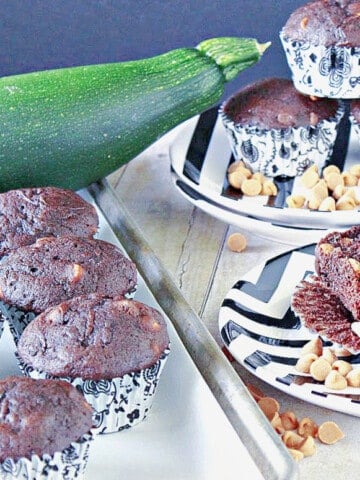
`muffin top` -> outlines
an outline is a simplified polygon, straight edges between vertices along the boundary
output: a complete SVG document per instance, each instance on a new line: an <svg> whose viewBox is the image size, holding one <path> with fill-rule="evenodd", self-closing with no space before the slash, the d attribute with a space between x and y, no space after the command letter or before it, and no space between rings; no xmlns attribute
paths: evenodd
<svg viewBox="0 0 360 480"><path fill-rule="evenodd" d="M257 127L264 129L274 128L277 129L282 129L290 127L309 126L309 125L316 126L321 120L334 118L339 107L338 101L324 98L319 98L313 99L298 92L295 88L291 80L282 78L268 78L248 85L231 97L224 105L224 113L236 124Z"/></svg>
<svg viewBox="0 0 360 480"><path fill-rule="evenodd" d="M360 123L360 100L352 100L350 110L351 114L356 122L359 123Z"/></svg>
<svg viewBox="0 0 360 480"><path fill-rule="evenodd" d="M92 427L92 409L75 387L67 382L56 380L36 380L26 377L10 376L0 380L0 462L8 458L17 459L21 457L29 458L34 454L41 456L45 454L53 455L55 451L60 451L67 447L73 442L79 440L81 436L89 432Z"/></svg>
<svg viewBox="0 0 360 480"><path fill-rule="evenodd" d="M334 45L343 46L360 46L360 23L359 19L360 9L360 4L359 0L317 0L305 4L294 11L290 16L282 30L283 35L293 40L306 42L315 45L319 45L330 46Z"/></svg>
<svg viewBox="0 0 360 480"><path fill-rule="evenodd" d="M135 264L125 257L115 245L98 239L90 239L68 236L50 237L38 239L34 244L18 248L0 260L0 299L6 303L15 306L21 310L39 313L50 307L75 296L88 293L97 292L110 296L123 295L134 290L136 285L137 277Z"/></svg>
<svg viewBox="0 0 360 480"><path fill-rule="evenodd" d="M25 363L54 376L80 377L86 379L98 380L120 377L127 373L139 371L155 364L163 352L169 345L169 338L165 321L159 311L138 301L119 298L110 299L97 294L75 298L47 310L34 319L25 329L18 344L18 354Z"/></svg>
<svg viewBox="0 0 360 480"><path fill-rule="evenodd" d="M28 188L12 190L0 194L0 257L16 248L33 243L38 238L48 236L71 235L86 237L93 237L97 231L99 222L95 208L73 191L54 187L45 187L41 188Z"/></svg>

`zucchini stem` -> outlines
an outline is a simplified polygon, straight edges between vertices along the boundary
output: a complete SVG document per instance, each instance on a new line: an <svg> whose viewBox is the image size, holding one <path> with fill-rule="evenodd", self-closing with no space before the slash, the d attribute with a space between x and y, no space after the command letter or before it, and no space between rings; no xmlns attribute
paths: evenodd
<svg viewBox="0 0 360 480"><path fill-rule="evenodd" d="M213 59L223 72L226 81L229 81L233 79L243 70L256 63L265 51L271 44L271 41L260 45L256 39L251 38L231 37L224 37L220 38L215 38L206 40L200 43L196 48L202 53Z"/></svg>

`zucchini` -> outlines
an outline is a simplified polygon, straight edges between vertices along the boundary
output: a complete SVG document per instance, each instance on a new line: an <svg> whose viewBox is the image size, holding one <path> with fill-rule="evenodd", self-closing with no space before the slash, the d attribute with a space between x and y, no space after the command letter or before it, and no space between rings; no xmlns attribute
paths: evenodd
<svg viewBox="0 0 360 480"><path fill-rule="evenodd" d="M255 39L231 37L224 37L206 40L194 48L179 48L155 57L125 62L56 69L4 77L0 79L0 191L23 187L52 185L76 190L104 177L132 159L168 131L185 120L203 111L218 101L223 93L225 83L235 77L239 72L257 62L269 44L259 44Z"/></svg>

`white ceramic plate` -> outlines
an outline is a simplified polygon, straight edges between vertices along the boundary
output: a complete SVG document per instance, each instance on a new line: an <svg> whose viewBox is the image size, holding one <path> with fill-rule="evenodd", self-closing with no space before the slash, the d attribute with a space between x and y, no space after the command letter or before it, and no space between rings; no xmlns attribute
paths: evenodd
<svg viewBox="0 0 360 480"><path fill-rule="evenodd" d="M193 196L189 191L194 193L203 201L197 205L218 218L222 213L232 224L241 226L245 216L268 222L278 226L293 227L304 229L321 229L344 228L360 223L360 214L359 210L327 212L311 211L307 209L290 209L286 207L285 198L291 194L303 191L298 178L276 179L278 193L276 197L267 197L263 196L251 197L243 196L229 187L226 178L226 171L233 158L227 137L220 118L217 114L217 108L213 108L190 120L182 125L170 148L171 165L175 186L185 197L192 201ZM357 161L360 150L360 143L351 131L348 153L345 160L344 170Z"/></svg>
<svg viewBox="0 0 360 480"><path fill-rule="evenodd" d="M86 480L117 480L121 479L134 480L195 480L213 480L222 479L231 480L238 477L238 472L245 468L248 473L249 480L264 480L262 476L247 450L220 407L186 350L169 319L165 316L168 326L171 343L171 351L160 380L150 413L144 421L132 428L116 433L97 436L90 446L88 465L85 474ZM7 325L0 340L0 377L12 374L21 375L14 356L14 343ZM160 310L159 305L142 278L138 276L138 287L135 298ZM122 248L103 216L98 211L100 219L99 237L115 244ZM91 203L91 197L84 192L83 196Z"/></svg>
<svg viewBox="0 0 360 480"><path fill-rule="evenodd" d="M309 375L299 374L294 367L300 354L301 347L315 335L301 325L299 320L290 309L291 296L300 280L313 272L314 266L314 244L295 249L267 261L251 270L238 281L228 293L223 302L219 314L219 327L222 339L234 358L253 374L275 387L291 395L323 407L357 416L360 416L360 389L351 387L338 391L328 389L322 384L314 381ZM354 355L345 359L359 366L360 355ZM331 341L325 344L331 347Z"/></svg>

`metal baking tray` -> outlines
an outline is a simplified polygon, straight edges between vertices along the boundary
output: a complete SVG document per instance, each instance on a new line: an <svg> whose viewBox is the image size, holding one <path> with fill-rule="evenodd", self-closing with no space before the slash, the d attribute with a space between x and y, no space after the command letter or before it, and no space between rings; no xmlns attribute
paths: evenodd
<svg viewBox="0 0 360 480"><path fill-rule="evenodd" d="M185 389L180 391L182 410L171 414L182 418L167 418L161 422L161 427L155 422L152 427L158 430L150 436L151 440L159 443L158 458L147 459L144 437L135 454L139 456L139 465L145 458L148 463L146 479L151 479L152 464L163 465L156 475L162 472L161 478L201 480L216 478L229 479L236 478L248 468L247 479L290 480L298 478L298 467L287 451L281 440L250 395L244 383L228 361L202 321L185 300L181 292L144 239L121 201L106 179L92 185L80 192L94 203L105 220L105 225L115 237L126 253L135 263L144 286L143 290L153 296L154 306L160 308L168 319L180 356L175 352L174 357L180 362L190 360L191 365L189 376L194 375L194 369L204 383L202 394L208 390L200 401L194 404L193 399L200 392ZM180 420L184 427L194 428L195 439L190 432L184 443L189 442L188 448L189 458L184 451L184 445L177 445L181 449L181 467L184 471L179 472L179 463L175 460L180 452L176 452L177 440L176 428ZM164 395L170 401L174 401L172 389L178 388L184 366L173 364L169 360L172 378ZM168 446L172 444L174 458L169 460L161 450L162 442ZM132 478L130 473L134 467L129 465L129 471L122 467L123 478ZM213 398L216 404L215 413L208 410ZM145 427L151 430L151 416ZM120 445L130 439L123 436ZM205 420L200 427L201 419L205 414ZM139 431L143 427L133 427ZM215 453L216 460L211 460Z"/></svg>

